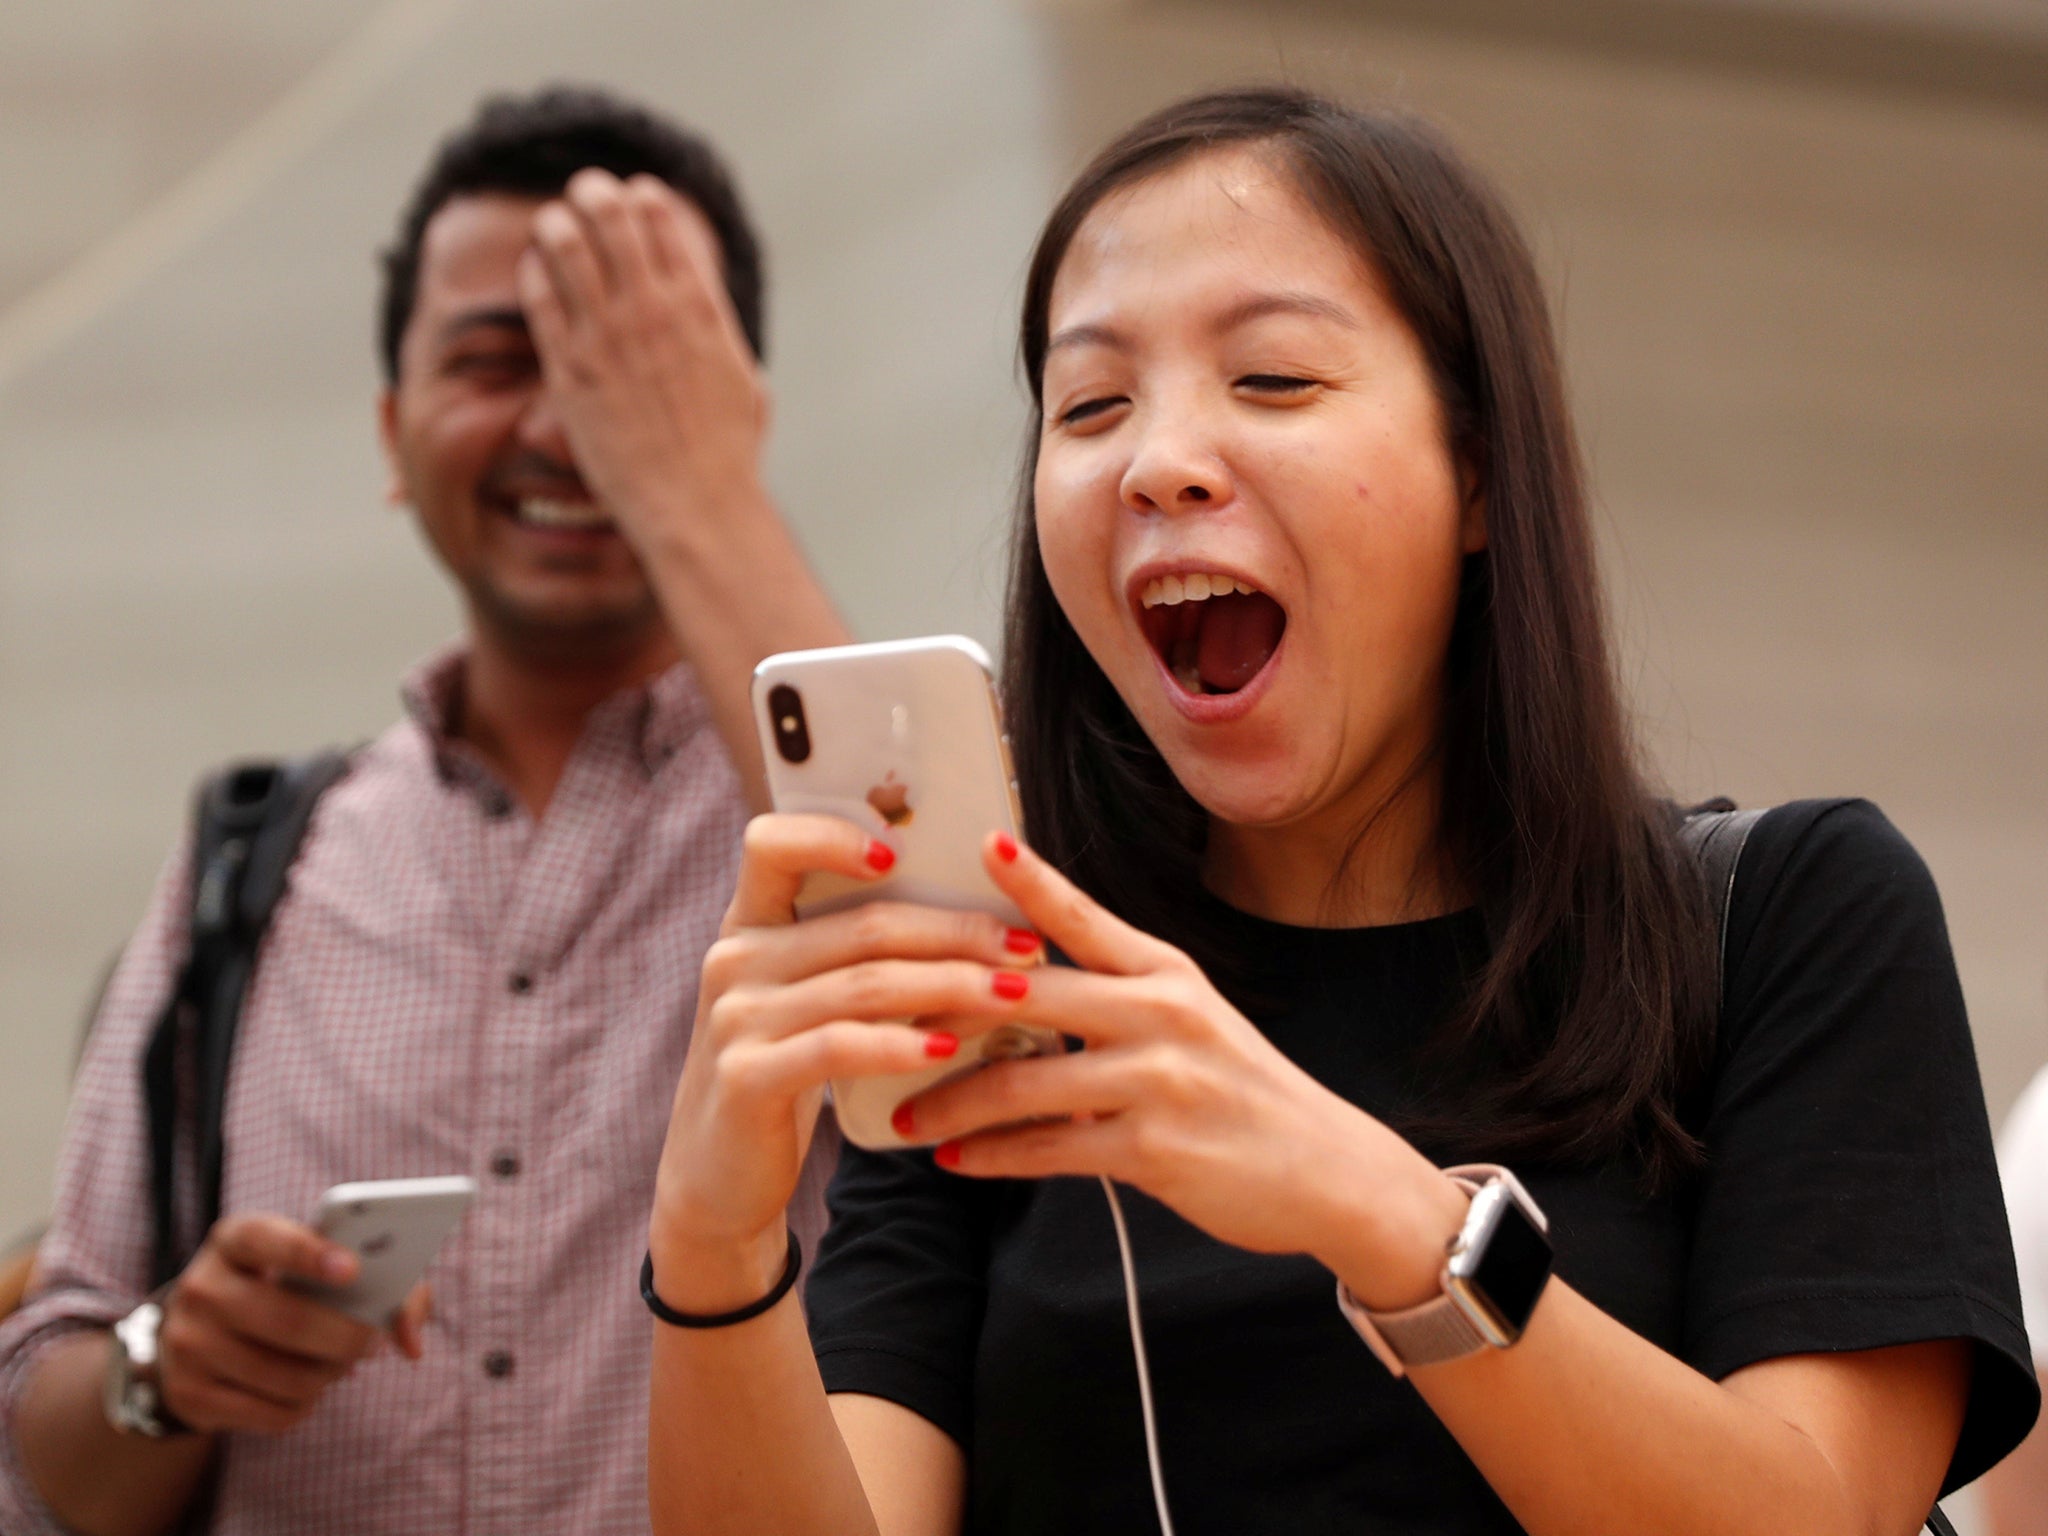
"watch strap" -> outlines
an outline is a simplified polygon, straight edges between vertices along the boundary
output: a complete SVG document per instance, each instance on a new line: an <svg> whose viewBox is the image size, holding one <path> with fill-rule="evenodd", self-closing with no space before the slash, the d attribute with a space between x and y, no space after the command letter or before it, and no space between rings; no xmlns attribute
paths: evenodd
<svg viewBox="0 0 2048 1536"><path fill-rule="evenodd" d="M1447 1285L1441 1294L1413 1307L1385 1312L1373 1312L1356 1299L1340 1278L1336 1286L1339 1310L1384 1366L1397 1378L1404 1378L1411 1367L1429 1365L1463 1357L1499 1343L1470 1313L1463 1299ZM1530 1213L1541 1231L1548 1224L1510 1171L1498 1165L1472 1164L1444 1169L1446 1176L1470 1197L1495 1180L1507 1182L1522 1208Z"/></svg>
<svg viewBox="0 0 2048 1536"><path fill-rule="evenodd" d="M1408 1367L1428 1365L1476 1353L1490 1342L1448 1292L1414 1307L1390 1312L1370 1312L1351 1298L1345 1290L1339 1302L1356 1329L1362 1317L1383 1348L1374 1350L1397 1377L1405 1375ZM1370 1346L1375 1340L1362 1328L1358 1329Z"/></svg>

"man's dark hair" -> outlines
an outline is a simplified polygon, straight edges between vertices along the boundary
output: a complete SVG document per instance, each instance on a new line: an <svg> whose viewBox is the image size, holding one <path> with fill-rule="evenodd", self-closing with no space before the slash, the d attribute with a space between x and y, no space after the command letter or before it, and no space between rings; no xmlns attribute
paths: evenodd
<svg viewBox="0 0 2048 1536"><path fill-rule="evenodd" d="M660 179L694 204L710 222L721 247L726 285L744 333L757 358L765 356L762 265L759 246L724 163L703 139L656 115L598 89L556 85L525 95L497 95L484 99L471 121L443 142L403 212L393 244L382 254L383 286L379 314L379 351L387 383L396 383L401 339L415 306L422 244L427 224L449 201L465 195L500 194L546 198L559 194L577 170L596 166L622 178L644 173Z"/></svg>

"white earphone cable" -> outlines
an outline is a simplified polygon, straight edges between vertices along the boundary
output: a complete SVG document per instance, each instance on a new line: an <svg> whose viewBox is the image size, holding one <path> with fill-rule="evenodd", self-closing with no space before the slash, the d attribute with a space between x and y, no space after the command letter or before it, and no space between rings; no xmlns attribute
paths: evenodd
<svg viewBox="0 0 2048 1536"><path fill-rule="evenodd" d="M1141 1320L1133 1254L1126 1222L1112 1181L1105 1176L1099 1179L1107 1197L1119 1246L1131 1336L1140 1395L1147 1456L1161 1536L1173 1536L1158 1445L1157 1427Z"/></svg>

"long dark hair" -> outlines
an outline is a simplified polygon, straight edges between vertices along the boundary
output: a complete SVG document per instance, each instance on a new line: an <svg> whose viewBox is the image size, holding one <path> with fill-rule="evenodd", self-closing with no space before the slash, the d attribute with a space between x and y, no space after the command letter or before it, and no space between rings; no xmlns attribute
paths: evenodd
<svg viewBox="0 0 2048 1536"><path fill-rule="evenodd" d="M1581 1164L1628 1155L1656 1187L1698 1162L1699 1147L1680 1110L1711 1052L1717 984L1709 914L1697 873L1676 842L1674 815L1644 782L1612 673L1580 466L1545 301L1528 250L1499 199L1432 128L1403 113L1353 110L1289 88L1255 88L1194 96L1145 119L1100 153L1053 210L1029 266L1021 325L1022 367L1039 403L1053 280L1078 226L1106 195L1215 147L1250 144L1269 152L1307 200L1379 273L1428 358L1452 450L1477 474L1485 495L1488 547L1467 558L1449 653L1443 734L1436 750L1442 778L1441 843L1457 885L1475 899L1487 947L1460 1012L1443 1024L1432 1054L1444 1073L1440 1090L1403 1128L1436 1152ZM1208 823L1085 649L1053 596L1038 549L1032 494L1042 402L1032 421L1014 534L1004 682L1027 824L1036 845L1114 912L1194 953L1226 988L1252 968L1196 891Z"/></svg>

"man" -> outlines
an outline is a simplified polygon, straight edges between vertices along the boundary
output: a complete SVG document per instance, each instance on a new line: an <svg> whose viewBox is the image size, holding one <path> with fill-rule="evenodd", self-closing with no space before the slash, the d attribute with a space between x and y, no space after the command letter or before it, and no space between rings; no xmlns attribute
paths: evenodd
<svg viewBox="0 0 2048 1536"><path fill-rule="evenodd" d="M35 1294L0 1331L0 1530L116 1534L167 1531L210 1498L215 1532L643 1532L648 1319L633 1288L658 1153L687 1038L700 956L716 932L759 768L745 689L764 653L845 638L759 480L764 419L758 251L722 168L696 138L598 93L555 90L488 103L428 169L386 258L380 422L393 484L464 599L466 639L407 683L407 718L367 747L320 803L243 1010L225 1119L224 1214L162 1300L156 1363L109 1340L147 1288L149 1230L138 1053L180 960L188 904L186 854L176 856L109 989L79 1080ZM291 1278L347 1278L355 1260L301 1225L321 1190L341 1180L472 1173L481 1193L423 1289L383 1336L289 1289ZM113 1428L102 1389L153 1385ZM792 1220L809 1236L820 1222L816 1167Z"/></svg>

